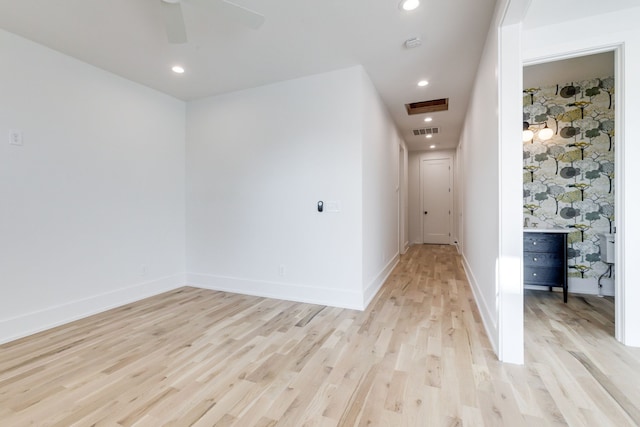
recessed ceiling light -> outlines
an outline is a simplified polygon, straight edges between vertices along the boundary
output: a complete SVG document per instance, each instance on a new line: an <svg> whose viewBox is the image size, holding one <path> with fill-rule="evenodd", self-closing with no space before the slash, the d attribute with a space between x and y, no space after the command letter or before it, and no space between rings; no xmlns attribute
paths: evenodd
<svg viewBox="0 0 640 427"><path fill-rule="evenodd" d="M420 38L418 37L412 37L414 38L407 39L404 43L405 47L409 49L418 47L422 45L422 42Z"/></svg>
<svg viewBox="0 0 640 427"><path fill-rule="evenodd" d="M416 9L420 4L419 0L402 0L400 3L401 10L402 9L406 11L411 11Z"/></svg>
<svg viewBox="0 0 640 427"><path fill-rule="evenodd" d="M431 122L433 120L432 117L427 117L423 120L426 122Z"/></svg>
<svg viewBox="0 0 640 427"><path fill-rule="evenodd" d="M172 67L172 71L178 74L181 74L185 72L185 69L181 66L177 65Z"/></svg>
<svg viewBox="0 0 640 427"><path fill-rule="evenodd" d="M432 149L436 148L436 145L430 145L429 149L430 148Z"/></svg>
<svg viewBox="0 0 640 427"><path fill-rule="evenodd" d="M424 87L428 85L430 83L426 80L422 80L418 82L418 86L420 87Z"/></svg>
<svg viewBox="0 0 640 427"><path fill-rule="evenodd" d="M433 135L431 134L427 134L426 137L427 138L429 139L433 137Z"/></svg>

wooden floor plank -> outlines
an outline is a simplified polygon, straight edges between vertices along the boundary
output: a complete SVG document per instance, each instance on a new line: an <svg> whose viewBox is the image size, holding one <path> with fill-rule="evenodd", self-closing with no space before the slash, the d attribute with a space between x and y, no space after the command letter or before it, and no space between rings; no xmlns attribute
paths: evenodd
<svg viewBox="0 0 640 427"><path fill-rule="evenodd" d="M308 426L509 426L632 426L640 423L640 350L621 346L613 337L614 299L572 295L566 305L558 292L525 291L525 366L505 365L496 360L455 247L434 245L412 246L365 312L184 287L0 346L0 425L15 427L31 425L74 426Z"/></svg>

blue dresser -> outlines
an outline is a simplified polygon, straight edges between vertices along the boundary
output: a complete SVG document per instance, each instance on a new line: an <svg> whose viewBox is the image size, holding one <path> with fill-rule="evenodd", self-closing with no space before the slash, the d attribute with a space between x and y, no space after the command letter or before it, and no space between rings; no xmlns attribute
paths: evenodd
<svg viewBox="0 0 640 427"><path fill-rule="evenodd" d="M523 283L527 285L548 286L550 291L554 287L562 287L564 302L567 303L567 296L568 285L567 274L568 270L567 261L567 230L533 230L529 229L524 231L523 254L524 278Z"/></svg>

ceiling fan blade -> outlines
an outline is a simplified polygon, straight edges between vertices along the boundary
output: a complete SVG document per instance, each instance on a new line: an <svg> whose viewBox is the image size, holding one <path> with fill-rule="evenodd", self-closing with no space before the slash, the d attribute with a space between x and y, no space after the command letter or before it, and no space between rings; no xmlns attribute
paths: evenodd
<svg viewBox="0 0 640 427"><path fill-rule="evenodd" d="M227 0L222 0L220 3L220 8L226 17L245 26L253 29L257 29L261 27L265 21L265 17L259 13Z"/></svg>
<svg viewBox="0 0 640 427"><path fill-rule="evenodd" d="M162 8L164 21L169 43L176 44L182 44L187 42L187 35L182 10L180 3L168 3L163 0L160 0Z"/></svg>

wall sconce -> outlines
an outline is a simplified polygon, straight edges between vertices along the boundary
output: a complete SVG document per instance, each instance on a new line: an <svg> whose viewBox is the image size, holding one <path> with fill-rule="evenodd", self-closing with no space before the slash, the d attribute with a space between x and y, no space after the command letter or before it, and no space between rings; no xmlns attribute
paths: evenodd
<svg viewBox="0 0 640 427"><path fill-rule="evenodd" d="M537 130L538 138L542 141L548 140L553 137L554 131L548 127L546 122L542 123L535 123L531 124L525 121L523 124L523 142L527 142L531 141L534 137L535 133L530 127L537 126L541 127L544 123L544 128Z"/></svg>

